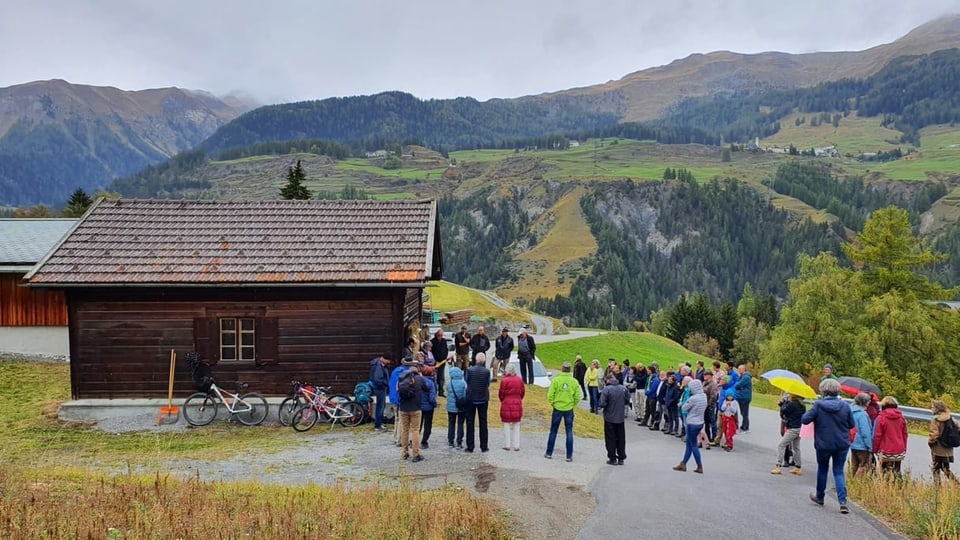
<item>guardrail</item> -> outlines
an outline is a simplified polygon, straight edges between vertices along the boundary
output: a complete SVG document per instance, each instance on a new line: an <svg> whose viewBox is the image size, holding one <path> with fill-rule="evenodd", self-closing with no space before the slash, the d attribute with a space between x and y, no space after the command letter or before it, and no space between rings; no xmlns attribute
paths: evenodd
<svg viewBox="0 0 960 540"><path fill-rule="evenodd" d="M906 419L912 421L929 422L934 416L929 408L910 407L908 406L898 405L898 408ZM960 423L960 413L950 413L954 420ZM852 405L853 400L849 398L841 398ZM813 400L806 399L805 402L808 406L813 403Z"/></svg>
<svg viewBox="0 0 960 540"><path fill-rule="evenodd" d="M902 412L904 417L908 420L928 422L934 416L929 408L923 408L903 406L898 406L898 409ZM960 422L960 414L956 413L951 414L954 420Z"/></svg>

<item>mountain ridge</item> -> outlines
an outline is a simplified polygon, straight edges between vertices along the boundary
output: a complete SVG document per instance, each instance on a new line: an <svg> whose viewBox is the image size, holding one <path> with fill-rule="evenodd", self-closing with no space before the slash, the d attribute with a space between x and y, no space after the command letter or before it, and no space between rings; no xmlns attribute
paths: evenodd
<svg viewBox="0 0 960 540"><path fill-rule="evenodd" d="M662 115L670 105L685 97L698 97L722 90L751 90L750 85L761 86L754 89L801 87L847 78L862 78L874 74L895 57L922 54L940 50L960 47L960 13L934 19L915 28L893 42L882 44L860 51L841 51L798 53L771 51L756 53L740 53L722 50L705 53L694 53L666 64L632 72L616 80L600 84L521 97L517 100L552 100L557 99L599 101L618 104L619 110L601 109L605 112L621 112L623 121L652 120Z"/></svg>
<svg viewBox="0 0 960 540"><path fill-rule="evenodd" d="M91 191L108 184L113 177L133 172L195 146L224 124L249 108L250 104L232 97L223 100L205 92L186 90L174 87L128 91L113 87L74 84L61 79L34 81L0 89L0 203L13 204L58 203L78 187Z"/></svg>

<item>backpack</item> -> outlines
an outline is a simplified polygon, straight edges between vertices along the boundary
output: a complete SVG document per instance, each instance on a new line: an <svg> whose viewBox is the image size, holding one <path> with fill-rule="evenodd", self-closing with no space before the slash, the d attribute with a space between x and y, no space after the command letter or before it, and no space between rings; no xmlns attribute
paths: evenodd
<svg viewBox="0 0 960 540"><path fill-rule="evenodd" d="M960 430L954 420L951 419L943 423L941 433L937 441L943 446L949 448L955 448L960 447Z"/></svg>
<svg viewBox="0 0 960 540"><path fill-rule="evenodd" d="M419 383L416 375L405 378L398 386L398 394L401 399L406 400L412 399L416 396L415 385Z"/></svg>
<svg viewBox="0 0 960 540"><path fill-rule="evenodd" d="M369 382L360 382L355 386L354 391L355 401L362 404L366 404L372 402L372 384Z"/></svg>

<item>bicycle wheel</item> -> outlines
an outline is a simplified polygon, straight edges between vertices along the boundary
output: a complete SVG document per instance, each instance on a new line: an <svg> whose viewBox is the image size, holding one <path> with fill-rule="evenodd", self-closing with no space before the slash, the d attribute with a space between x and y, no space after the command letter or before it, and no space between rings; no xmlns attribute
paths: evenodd
<svg viewBox="0 0 960 540"><path fill-rule="evenodd" d="M299 395L295 397L289 397L283 400L280 405L278 414L280 425L288 426L291 424L292 418L296 411L306 403L303 397Z"/></svg>
<svg viewBox="0 0 960 540"><path fill-rule="evenodd" d="M290 426L296 431L301 432L307 431L310 429L316 424L319 416L316 410L311 405L305 405L300 408L292 417Z"/></svg>
<svg viewBox="0 0 960 540"><path fill-rule="evenodd" d="M243 424L250 426L261 424L267 416L268 412L268 404L265 398L255 393L249 393L239 396L239 402L234 404L239 410L235 413L236 418Z"/></svg>
<svg viewBox="0 0 960 540"><path fill-rule="evenodd" d="M363 408L360 404L353 401L347 403L341 404L336 412L338 420L344 425L348 427L355 427L363 422L364 416L365 414Z"/></svg>
<svg viewBox="0 0 960 540"><path fill-rule="evenodd" d="M216 418L219 401L218 399L205 393L195 393L190 396L184 401L182 413L187 422L194 426L203 426L209 424Z"/></svg>

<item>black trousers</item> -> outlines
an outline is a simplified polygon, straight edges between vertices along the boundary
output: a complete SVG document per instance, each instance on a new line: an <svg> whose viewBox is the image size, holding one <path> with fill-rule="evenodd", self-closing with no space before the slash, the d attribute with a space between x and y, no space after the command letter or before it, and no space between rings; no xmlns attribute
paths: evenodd
<svg viewBox="0 0 960 540"><path fill-rule="evenodd" d="M657 402L655 398L651 397L646 397L645 410L643 418L641 423L644 424L652 423L657 421Z"/></svg>
<svg viewBox="0 0 960 540"><path fill-rule="evenodd" d="M580 386L582 393L582 399L585 399L587 396L587 391L585 386L584 377L580 377L576 379L578 382Z"/></svg>
<svg viewBox="0 0 960 540"><path fill-rule="evenodd" d="M434 410L422 411L421 422L421 446L423 443L427 443L432 432L432 427L434 414Z"/></svg>
<svg viewBox="0 0 960 540"><path fill-rule="evenodd" d="M533 384L534 378L532 364L533 366L532 358L528 357L519 357L520 372L521 378L525 384Z"/></svg>
<svg viewBox="0 0 960 540"><path fill-rule="evenodd" d="M604 436L608 459L612 459L622 460L626 459L625 446L625 425L623 422L615 423L604 421Z"/></svg>
<svg viewBox="0 0 960 540"><path fill-rule="evenodd" d="M479 434L480 449L484 451L488 450L488 433L487 418L488 402L480 403L468 403L466 413L466 449L472 451L475 446L475 427L478 422Z"/></svg>

